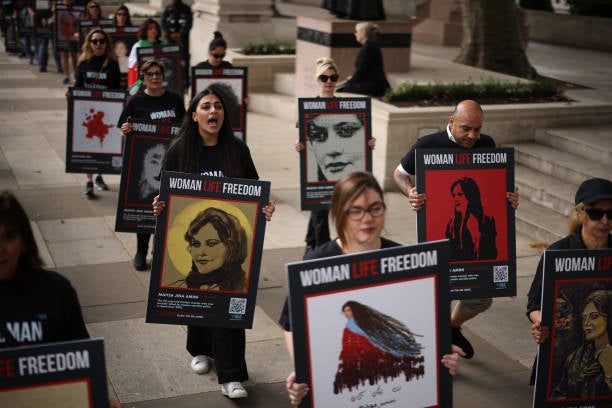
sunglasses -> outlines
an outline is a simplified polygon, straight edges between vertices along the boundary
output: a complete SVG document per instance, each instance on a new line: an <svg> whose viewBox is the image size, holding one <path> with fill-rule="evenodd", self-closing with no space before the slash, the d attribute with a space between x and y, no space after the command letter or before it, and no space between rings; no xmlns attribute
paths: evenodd
<svg viewBox="0 0 612 408"><path fill-rule="evenodd" d="M95 45L104 44L106 44L106 39L102 38L103 39L92 39L90 42Z"/></svg>
<svg viewBox="0 0 612 408"><path fill-rule="evenodd" d="M120 12L115 14L118 16L127 16L127 13L123 12Z"/></svg>
<svg viewBox="0 0 612 408"><path fill-rule="evenodd" d="M95 9L100 8L98 6L94 5L90 6L89 5L88 9Z"/></svg>
<svg viewBox="0 0 612 408"><path fill-rule="evenodd" d="M331 80L331 82L337 82L339 78L339 75L337 74L332 74L331 76L323 74L320 74L318 78L320 81L325 83L326 82L329 80Z"/></svg>
<svg viewBox="0 0 612 408"><path fill-rule="evenodd" d="M612 220L612 209L605 210L598 208L584 208L584 210L587 214L589 218L590 219L594 221L598 221L602 219L605 213L609 222Z"/></svg>
<svg viewBox="0 0 612 408"><path fill-rule="evenodd" d="M153 77L158 76L163 77L164 74L160 71L147 71L143 74L147 77Z"/></svg>
<svg viewBox="0 0 612 408"><path fill-rule="evenodd" d="M223 54L210 53L212 54L210 54L213 58L218 59L223 59L225 56L224 52Z"/></svg>

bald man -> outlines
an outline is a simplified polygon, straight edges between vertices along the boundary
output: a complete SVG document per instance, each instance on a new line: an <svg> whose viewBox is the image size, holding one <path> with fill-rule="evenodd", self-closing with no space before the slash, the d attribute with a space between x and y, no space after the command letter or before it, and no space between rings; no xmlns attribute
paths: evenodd
<svg viewBox="0 0 612 408"><path fill-rule="evenodd" d="M414 211L418 211L425 203L427 198L425 194L419 194L414 184L413 179L415 172L415 150L429 148L492 148L496 147L495 141L489 136L481 133L484 116L481 106L473 100L464 100L457 105L450 117L446 130L425 136L417 140L408 153L404 156L394 172L394 179L401 192L408 197L410 206ZM490 308L492 302L491 298L478 299L460 300L456 304L451 314L452 342L462 348L465 353L465 358L472 358L474 354L473 347L460 331L463 323ZM506 197L514 209L518 208L518 190L516 187L514 192L507 192Z"/></svg>

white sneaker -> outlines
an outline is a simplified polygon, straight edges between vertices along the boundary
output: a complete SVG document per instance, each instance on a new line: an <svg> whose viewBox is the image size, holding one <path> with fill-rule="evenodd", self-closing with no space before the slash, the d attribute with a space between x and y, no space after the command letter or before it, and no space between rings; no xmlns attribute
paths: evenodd
<svg viewBox="0 0 612 408"><path fill-rule="evenodd" d="M240 382L230 382L222 384L222 393L226 396L231 399L241 398L245 398L249 395Z"/></svg>
<svg viewBox="0 0 612 408"><path fill-rule="evenodd" d="M208 372L210 368L209 360L207 356L205 355L199 355L192 358L191 365L192 370L198 374L204 374Z"/></svg>

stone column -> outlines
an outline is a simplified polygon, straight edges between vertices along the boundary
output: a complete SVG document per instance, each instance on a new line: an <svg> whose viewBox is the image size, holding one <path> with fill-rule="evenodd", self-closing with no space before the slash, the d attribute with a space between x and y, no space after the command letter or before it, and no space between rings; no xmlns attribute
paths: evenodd
<svg viewBox="0 0 612 408"><path fill-rule="evenodd" d="M274 34L271 19L274 13L273 8L273 0L195 0L192 9L194 16L194 21L190 36L191 50L191 60L192 66L207 58L208 45L213 38L214 31L220 31L228 43L228 47L236 48L241 47L249 42L258 42L268 38L273 38Z"/></svg>
<svg viewBox="0 0 612 408"><path fill-rule="evenodd" d="M334 59L339 69L341 79L353 74L355 61L361 46L354 37L354 26L359 21L339 19L330 16L326 17L297 17L297 26L296 60L295 69L295 96L300 97L310 97L318 95L318 91L314 76L316 59L320 57L330 57ZM383 21L377 21L379 28L378 42L382 49L385 72L407 72L410 68L410 52L412 21L389 20Z"/></svg>

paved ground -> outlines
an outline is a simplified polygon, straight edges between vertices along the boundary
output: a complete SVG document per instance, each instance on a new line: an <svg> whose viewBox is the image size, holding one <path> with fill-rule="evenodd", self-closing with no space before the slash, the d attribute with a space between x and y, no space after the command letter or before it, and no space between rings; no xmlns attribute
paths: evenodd
<svg viewBox="0 0 612 408"><path fill-rule="evenodd" d="M248 385L250 397L243 401L230 401L220 395L214 372L203 376L193 375L188 366L190 358L184 349L185 329L179 326L144 324L144 318L149 272L135 272L130 262L135 250L135 236L113 232L119 177L107 176L112 191L100 192L97 200L86 200L82 193L86 181L83 175L65 173L66 104L61 79L50 62L49 73L39 73L36 66L30 66L24 61L0 51L0 188L14 191L27 209L47 265L69 277L78 291L88 328L92 336L105 338L110 392L127 407L234 407L273 407L288 406L284 390L284 380L292 365L285 351L281 331L275 323L285 294L284 263L301 259L308 214L298 211L298 158L291 148L297 134L293 123L250 112L248 123L249 144L262 179L272 181L273 197L277 202L277 210L266 232L261 280L254 328L247 333L247 358L251 379ZM531 405L531 388L527 385L530 366L536 349L530 338L528 322L524 316L525 294L531 281L539 255L529 244L529 237L519 236L517 240L518 272L518 297L496 300L491 310L466 324L465 333L476 347L475 359L462 361L461 371L454 381L455 407L526 407ZM612 100L612 55L604 53L531 43L529 50L531 60L542 74L593 88L581 91L599 99ZM385 196L389 206L385 236L407 244L416 242L414 215L406 209L406 200L395 192ZM418 66L420 58L453 59L457 49L414 44L413 65Z"/></svg>

